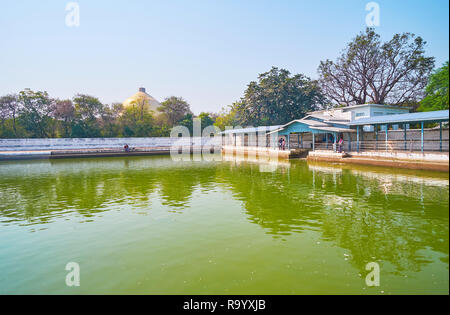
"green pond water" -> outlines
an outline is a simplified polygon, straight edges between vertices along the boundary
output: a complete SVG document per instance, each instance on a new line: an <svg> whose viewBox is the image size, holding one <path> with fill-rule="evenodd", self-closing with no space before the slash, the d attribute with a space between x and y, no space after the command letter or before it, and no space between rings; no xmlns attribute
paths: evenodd
<svg viewBox="0 0 450 315"><path fill-rule="evenodd" d="M236 160L216 162L174 162L168 157L110 158L0 162L0 294L304 294L384 294L449 293L449 174L379 168L307 163L303 160L272 164ZM79 263L81 275L79 287L68 287L65 280L68 272L64 269L69 262ZM375 262L380 265L380 287L366 286L366 263Z"/></svg>

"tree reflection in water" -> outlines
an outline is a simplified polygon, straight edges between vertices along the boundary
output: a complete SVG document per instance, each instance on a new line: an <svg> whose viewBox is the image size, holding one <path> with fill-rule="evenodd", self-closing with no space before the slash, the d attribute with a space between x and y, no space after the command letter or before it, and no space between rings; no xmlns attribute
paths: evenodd
<svg viewBox="0 0 450 315"><path fill-rule="evenodd" d="M0 163L0 223L4 225L50 223L56 218L73 213L81 214L86 220L95 220L96 214L126 206L143 211L152 211L152 204L156 197L171 211L178 212L189 211L189 203L195 191L205 194L214 189L221 189L231 193L234 198L242 202L248 220L263 227L266 233L282 239L292 234L310 230L320 232L324 241L335 242L338 246L350 250L352 262L363 271L365 262L382 258L395 266L395 270L400 273L404 270L418 271L431 261L422 252L429 249L442 254L441 260L448 265L449 239L449 195L448 174L435 174L364 167L350 167L321 164L308 164L302 160L279 164L270 172L262 171L261 164L238 161L214 162L172 162L169 157L149 157L145 158L125 158L6 162Z"/></svg>

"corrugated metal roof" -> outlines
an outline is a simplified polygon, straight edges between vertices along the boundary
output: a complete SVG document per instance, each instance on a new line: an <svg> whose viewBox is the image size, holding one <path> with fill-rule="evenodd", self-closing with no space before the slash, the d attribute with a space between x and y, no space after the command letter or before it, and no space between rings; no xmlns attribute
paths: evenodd
<svg viewBox="0 0 450 315"><path fill-rule="evenodd" d="M270 131L269 134L270 134L284 130L286 127L294 123L303 123L309 126L309 125L318 124L322 124L322 122L320 122L313 120L308 120L304 118L300 119L291 121L283 125L282 125L275 129Z"/></svg>
<svg viewBox="0 0 450 315"><path fill-rule="evenodd" d="M360 119L350 122L349 125L354 126L381 124L404 123L410 123L426 121L436 122L449 120L449 110L440 110L442 111L419 112L415 113L397 114L378 116L367 118Z"/></svg>
<svg viewBox="0 0 450 315"><path fill-rule="evenodd" d="M342 133L355 132L357 131L353 129L341 128L330 126L328 127L310 127L311 129L323 131L335 132Z"/></svg>
<svg viewBox="0 0 450 315"><path fill-rule="evenodd" d="M351 120L346 119L341 116L331 115L315 114L311 114L301 120L305 120L311 117L319 119L325 122L331 121L329 122L339 121L348 122Z"/></svg>
<svg viewBox="0 0 450 315"><path fill-rule="evenodd" d="M309 128L319 130L319 128L327 127L332 128L333 128L333 126L325 122L315 120L311 119L308 119L308 117L312 117L310 115L306 117L299 120L294 120L284 125L280 126L280 128L269 132L269 134L270 134L284 130L286 127L294 123L301 123L307 125Z"/></svg>
<svg viewBox="0 0 450 315"><path fill-rule="evenodd" d="M276 125L272 126L265 126L253 127L234 129L226 130L220 133L221 134L237 134L248 133L265 132L269 132L280 128L282 126L280 125Z"/></svg>
<svg viewBox="0 0 450 315"><path fill-rule="evenodd" d="M318 121L310 119L302 119L295 122L303 123L309 126L329 126L328 124L321 121Z"/></svg>

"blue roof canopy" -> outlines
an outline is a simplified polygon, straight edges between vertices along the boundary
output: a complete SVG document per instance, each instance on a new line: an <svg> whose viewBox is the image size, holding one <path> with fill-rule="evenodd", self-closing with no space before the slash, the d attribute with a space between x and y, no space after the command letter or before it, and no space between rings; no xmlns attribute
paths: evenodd
<svg viewBox="0 0 450 315"><path fill-rule="evenodd" d="M415 123L422 122L440 122L449 120L449 110L441 110L439 111L421 112L401 114L397 114L378 116L373 117L369 118L365 118L352 121L348 124L351 126L372 125L387 124Z"/></svg>
<svg viewBox="0 0 450 315"><path fill-rule="evenodd" d="M226 130L220 133L221 134L243 134L248 133L265 132L269 132L280 128L282 126L280 125L275 125L273 126L268 126L250 127L244 128L232 129Z"/></svg>

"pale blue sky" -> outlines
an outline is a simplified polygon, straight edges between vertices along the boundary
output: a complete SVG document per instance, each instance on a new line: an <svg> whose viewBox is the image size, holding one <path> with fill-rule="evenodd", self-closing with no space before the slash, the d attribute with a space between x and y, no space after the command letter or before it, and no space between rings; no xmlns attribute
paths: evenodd
<svg viewBox="0 0 450 315"><path fill-rule="evenodd" d="M88 93L96 96L106 103L123 101L141 86L146 87L148 92L160 101L171 95L181 96L188 100L194 113L202 111L216 111L240 98L248 83L273 66L285 68L294 73L302 73L316 79L319 60L335 59L348 41L365 28L365 4L370 1L350 0L184 0L138 1L78 0L81 12L79 27L70 28L65 25L67 0L0 0L0 95L19 91L24 88L48 91L53 97L70 98L77 93ZM428 42L427 55L436 57L437 67L449 58L449 0L384 0L378 1L381 11L381 21L377 31L386 41L395 33L409 31L421 36Z"/></svg>

